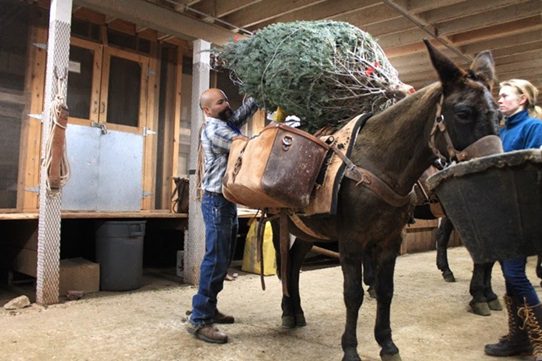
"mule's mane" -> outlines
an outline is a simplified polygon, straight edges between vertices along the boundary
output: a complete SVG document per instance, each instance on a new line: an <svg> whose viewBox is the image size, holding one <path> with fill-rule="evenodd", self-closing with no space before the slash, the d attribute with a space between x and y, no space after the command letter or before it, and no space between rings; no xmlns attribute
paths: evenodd
<svg viewBox="0 0 542 361"><path fill-rule="evenodd" d="M429 164L432 153L427 144L435 113L436 105L442 93L442 87L440 82L436 82L407 97L391 107L370 119L358 137L352 159L357 164L365 165L368 169L376 173L393 188L404 193L410 191L411 184L417 179Z"/></svg>

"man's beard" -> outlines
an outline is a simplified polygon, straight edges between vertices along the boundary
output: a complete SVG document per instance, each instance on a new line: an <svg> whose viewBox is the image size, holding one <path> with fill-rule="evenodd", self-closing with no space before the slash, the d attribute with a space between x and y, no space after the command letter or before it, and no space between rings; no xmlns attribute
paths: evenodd
<svg viewBox="0 0 542 361"><path fill-rule="evenodd" d="M218 114L219 119L223 120L224 121L228 121L231 117L233 114L233 112L231 108L227 108Z"/></svg>

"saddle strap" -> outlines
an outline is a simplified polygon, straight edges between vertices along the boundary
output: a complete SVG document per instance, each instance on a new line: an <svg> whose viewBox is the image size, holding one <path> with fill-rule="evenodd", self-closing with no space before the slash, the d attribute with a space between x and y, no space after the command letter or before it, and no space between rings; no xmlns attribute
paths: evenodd
<svg viewBox="0 0 542 361"><path fill-rule="evenodd" d="M355 181L357 185L361 185L371 190L391 206L397 207L401 207L409 203L415 195L414 187L407 195L401 195L396 192L387 184L367 169L362 168L356 165L338 149L334 146L330 147L341 159L346 165L344 176Z"/></svg>
<svg viewBox="0 0 542 361"><path fill-rule="evenodd" d="M256 238L257 236L257 258L260 263L260 278L262 290L265 291L266 287L264 277L264 267L263 246L263 242L265 227L265 225L268 220L266 212L265 211L258 220Z"/></svg>
<svg viewBox="0 0 542 361"><path fill-rule="evenodd" d="M390 205L394 207L402 207L409 203L415 195L415 192L413 188L407 195L401 195L397 193L387 184L371 172L368 170L354 165L354 168L348 168L345 172L345 176L355 181L357 185L361 185L369 189L379 196L383 200Z"/></svg>
<svg viewBox="0 0 542 361"><path fill-rule="evenodd" d="M330 240L330 238L320 233L313 230L306 225L297 214L293 213L289 215L289 216L292 221L298 229L302 231L304 233L316 239L321 240Z"/></svg>
<svg viewBox="0 0 542 361"><path fill-rule="evenodd" d="M281 274L281 281L282 285L283 295L287 297L290 297L288 289L288 269L289 263L288 258L290 238L289 239L288 220L288 213L287 209L281 209L279 219L280 229L279 233L280 235L280 245L281 267L280 266Z"/></svg>

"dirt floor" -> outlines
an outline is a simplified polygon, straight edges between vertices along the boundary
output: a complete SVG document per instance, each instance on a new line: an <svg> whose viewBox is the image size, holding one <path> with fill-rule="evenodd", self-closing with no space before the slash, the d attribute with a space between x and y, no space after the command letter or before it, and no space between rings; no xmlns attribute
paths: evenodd
<svg viewBox="0 0 542 361"><path fill-rule="evenodd" d="M0 310L0 360L197 360L214 361L263 360L267 361L292 360L328 361L342 359L340 339L344 323L344 308L342 298L342 275L339 266L303 271L301 281L305 312L308 324L305 328L286 330L280 328L280 282L274 277L267 277L267 291L261 291L258 275L241 274L236 281L227 282L219 300L221 310L235 315L237 323L220 327L230 336L230 343L223 345L210 345L195 339L185 331L182 320L185 311L189 309L194 288L159 275L147 275L145 287L135 292L127 293L100 292L77 301L71 301L45 308L34 304L30 307L19 311ZM463 247L449 250L450 263L457 279L456 283L444 283L435 265L435 251L399 257L396 269L396 288L392 311L392 325L394 337L404 361L473 361L496 360L483 354L483 344L497 340L506 331L506 311L495 312L489 317L481 317L468 312L468 288L472 267L470 257ZM360 356L366 361L380 360L378 346L372 335L375 301L367 297L362 308L358 329ZM503 296L503 279L499 267L494 267L494 288L499 295ZM534 273L534 260L530 259L527 271L540 295L540 284ZM12 295L6 290L0 290L0 300ZM528 360L530 358L512 357L497 360Z"/></svg>

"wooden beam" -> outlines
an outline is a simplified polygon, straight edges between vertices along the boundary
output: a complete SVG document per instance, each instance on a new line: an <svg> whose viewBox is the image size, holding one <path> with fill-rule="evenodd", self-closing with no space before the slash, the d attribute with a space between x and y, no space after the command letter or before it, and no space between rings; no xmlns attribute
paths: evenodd
<svg viewBox="0 0 542 361"><path fill-rule="evenodd" d="M392 19L400 19L402 16L395 11L384 4L380 3L363 9L333 18L333 20L349 22L350 23L361 28L374 24L376 24L391 20Z"/></svg>
<svg viewBox="0 0 542 361"><path fill-rule="evenodd" d="M410 12L415 13L419 13L431 10L440 8L445 6L449 6L454 4L463 2L465 0L434 0L430 1L426 0L397 0L396 3Z"/></svg>
<svg viewBox="0 0 542 361"><path fill-rule="evenodd" d="M480 29L470 31L449 36L449 37L456 45L464 45L466 44L484 40L491 40L497 36L501 36L524 33L533 30L542 29L542 15L539 15L515 21L500 24Z"/></svg>
<svg viewBox="0 0 542 361"><path fill-rule="evenodd" d="M428 36L428 34L417 27L399 33L395 33L387 35L383 35L378 37L378 42L382 48L390 48L402 46L408 44L418 43Z"/></svg>
<svg viewBox="0 0 542 361"><path fill-rule="evenodd" d="M496 9L512 5L519 6L523 3L529 0L478 0L476 1L468 1L441 7L428 11L419 14L420 17L430 23L440 23L454 19L481 13L487 13Z"/></svg>
<svg viewBox="0 0 542 361"><path fill-rule="evenodd" d="M498 58L506 56L518 55L522 55L531 51L538 50L542 48L542 40L537 41L524 44L514 45L497 49L493 49L492 52L494 58Z"/></svg>
<svg viewBox="0 0 542 361"><path fill-rule="evenodd" d="M370 24L360 27L365 31L376 37L379 37L383 35L387 35L395 33L399 33L413 29L416 26L411 21L403 17L399 18L395 18L388 20L383 21L375 24Z"/></svg>
<svg viewBox="0 0 542 361"><path fill-rule="evenodd" d="M444 22L437 24L439 30L441 35L449 35L490 26L497 25L504 22L514 21L519 19L531 17L534 14L539 14L541 5L540 0L534 0L525 3L520 6L515 5L501 8L496 10L470 16L463 17L459 19Z"/></svg>
<svg viewBox="0 0 542 361"><path fill-rule="evenodd" d="M258 3L263 0L205 0L189 7L199 11L208 14L213 17L220 18L230 14L241 10L250 6Z"/></svg>
<svg viewBox="0 0 542 361"><path fill-rule="evenodd" d="M39 187L40 154L41 144L41 132L42 126L40 121L29 116L25 116L22 121L21 138L21 142L19 156L19 167L17 201L17 208L26 211L36 211L38 208L38 196L37 187ZM44 102L45 71L47 56L47 50L31 45L37 43L47 43L48 33L46 28L31 25L29 33L28 48L29 58L27 62L27 66L25 78L25 92L31 95L30 100L25 109L25 114L42 114Z"/></svg>
<svg viewBox="0 0 542 361"><path fill-rule="evenodd" d="M321 3L326 0L299 0L295 1L287 0L275 0L271 1L261 2L226 16L223 20L241 27L247 27L255 25L277 17Z"/></svg>
<svg viewBox="0 0 542 361"><path fill-rule="evenodd" d="M113 1L91 0L74 0L79 4L103 13L118 17L136 24L140 26L145 26L150 27L161 32L171 34L184 39L204 39L210 42L221 45L229 41L236 34L231 31L213 24L209 24L199 21L187 16L152 4L142 0L119 0Z"/></svg>
<svg viewBox="0 0 542 361"><path fill-rule="evenodd" d="M542 68L542 58L528 58L523 61L519 61L514 63L502 64L497 64L496 69L497 73L507 73L516 71L531 70L532 68L533 72L535 69Z"/></svg>
<svg viewBox="0 0 542 361"><path fill-rule="evenodd" d="M542 37L542 30L538 30L530 32L523 34L518 34L494 38L496 39L487 40L467 45L460 47L464 53L474 54L487 49L492 49L494 52L496 48L497 49L535 42L539 42Z"/></svg>
<svg viewBox="0 0 542 361"><path fill-rule="evenodd" d="M464 54L447 38L441 35L441 30L423 20L423 19L402 7L393 0L383 0L386 5L411 21L424 32L430 37L434 38L438 42L456 54L461 57L466 61L471 61L472 59L468 56Z"/></svg>
<svg viewBox="0 0 542 361"><path fill-rule="evenodd" d="M262 27L277 22L289 22L299 20L316 20L327 19L340 20L342 16L365 9L369 8L381 2L378 0L344 0L342 1L327 1L310 7L295 11L289 13L275 18L265 23L258 24L258 27Z"/></svg>
<svg viewBox="0 0 542 361"><path fill-rule="evenodd" d="M0 103L4 103L17 104L24 105L26 102L26 97L22 91L18 91L11 89L0 87Z"/></svg>
<svg viewBox="0 0 542 361"><path fill-rule="evenodd" d="M510 55L499 57L493 57L497 65L502 65L515 63L523 61L527 59L536 59L534 60L542 59L542 48L539 48L519 54Z"/></svg>

